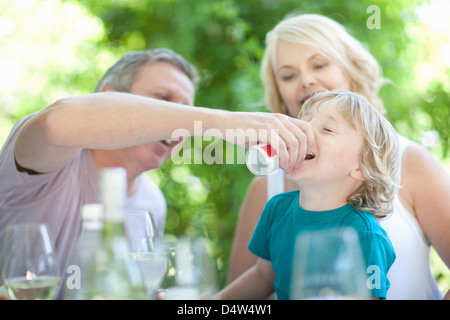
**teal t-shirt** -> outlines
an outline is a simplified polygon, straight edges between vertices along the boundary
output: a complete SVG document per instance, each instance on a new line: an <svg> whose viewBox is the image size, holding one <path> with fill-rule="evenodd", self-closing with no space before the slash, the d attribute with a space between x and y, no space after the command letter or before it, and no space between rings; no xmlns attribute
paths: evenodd
<svg viewBox="0 0 450 320"><path fill-rule="evenodd" d="M349 204L333 210L325 211L310 211L302 209L299 205L299 191L291 191L274 196L266 205L248 246L251 252L264 259L271 261L275 276L274 286L278 299L285 300L289 298L294 251L297 234L303 231L332 228L352 227L358 233L365 262L367 266L378 266L380 270L380 287L371 289L372 297L378 297L385 299L389 284L387 273L395 259L395 253L391 243L385 231L381 227L377 219L368 212L356 210Z"/></svg>

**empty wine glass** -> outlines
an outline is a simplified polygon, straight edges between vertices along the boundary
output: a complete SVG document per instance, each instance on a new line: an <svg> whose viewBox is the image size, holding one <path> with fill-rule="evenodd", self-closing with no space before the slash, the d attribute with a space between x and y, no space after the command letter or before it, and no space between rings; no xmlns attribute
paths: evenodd
<svg viewBox="0 0 450 320"><path fill-rule="evenodd" d="M194 300L211 298L216 292L217 288L217 274L209 252L209 245L205 238L189 238L183 237L173 241L166 242L166 253L168 257L168 266L160 289L156 297L161 300Z"/></svg>
<svg viewBox="0 0 450 320"><path fill-rule="evenodd" d="M369 292L366 283L366 268L358 236L355 230L348 228L341 229L331 229L316 231L303 232L298 235L295 248L294 260L292 272L291 289L291 299L365 299L369 297Z"/></svg>
<svg viewBox="0 0 450 320"><path fill-rule="evenodd" d="M7 226L5 233L4 251L2 276L9 295L12 299L21 300L32 300L30 299L43 300L52 299L55 295L59 285L60 279L60 272L47 225L43 224L15 224Z"/></svg>
<svg viewBox="0 0 450 320"><path fill-rule="evenodd" d="M125 214L124 224L131 256L138 266L145 284L147 299L156 299L156 291L159 286L166 271L167 259L165 252L165 246L159 243L158 238L151 214L149 211L127 211Z"/></svg>

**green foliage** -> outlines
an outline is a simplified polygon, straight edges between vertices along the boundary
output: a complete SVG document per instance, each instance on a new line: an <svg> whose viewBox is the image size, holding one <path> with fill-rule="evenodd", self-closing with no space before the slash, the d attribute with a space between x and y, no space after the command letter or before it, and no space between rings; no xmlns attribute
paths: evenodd
<svg viewBox="0 0 450 320"><path fill-rule="evenodd" d="M222 152L223 156L222 160L223 164L182 164L176 165L172 161L168 161L159 169L151 171L150 175L159 185L163 191L168 201L168 211L166 225L166 233L177 235L201 236L205 237L210 241L212 253L219 269L219 278L221 285L225 282L227 270L228 257L231 249L233 234L239 208L249 183L253 177L244 165L226 163L226 150L231 148L236 155L243 150L224 143ZM204 151L207 145L211 145L211 141L202 141ZM192 141L191 146L196 145ZM192 138L192 140L198 139L202 138Z"/></svg>
<svg viewBox="0 0 450 320"><path fill-rule="evenodd" d="M428 115L431 121L431 127L438 132L442 148L442 157L446 158L448 154L450 146L450 88L445 88L443 82L432 82L426 92L418 97L418 105L422 111ZM449 76L450 74L450 69L446 71Z"/></svg>
<svg viewBox="0 0 450 320"><path fill-rule="evenodd" d="M90 93L107 68L126 51L160 47L168 47L178 52L198 67L202 78L196 97L196 105L233 110L264 111L263 93L259 77L259 64L264 51L264 41L266 32L289 13L320 13L339 21L358 39L366 45L379 61L386 77L392 80L392 84L384 86L381 93L387 107L389 116L402 134L420 141L422 132L433 129L438 133L443 158L448 157L450 108L448 78L430 85L427 90L417 89L415 80L415 64L427 58L422 54L428 52L416 40L416 34L410 32L411 27L418 26L415 8L427 1L404 0L400 1L370 0L340 2L333 0L259 0L145 0L47 0L19 1L5 0L0 5L0 58L14 56L21 61L20 76L5 78L0 77L0 142L4 140L13 122L26 114L43 108L62 96ZM169 160L163 167L148 173L160 186L168 201L167 234L205 236L210 240L215 258L218 264L221 285L225 281L234 230L241 203L252 177L243 164L186 164L176 165ZM366 10L369 5L378 5L381 13L381 29L370 29L365 25L369 15ZM13 49L20 45L24 48L18 56ZM3 28L11 25L12 20L15 28Z"/></svg>

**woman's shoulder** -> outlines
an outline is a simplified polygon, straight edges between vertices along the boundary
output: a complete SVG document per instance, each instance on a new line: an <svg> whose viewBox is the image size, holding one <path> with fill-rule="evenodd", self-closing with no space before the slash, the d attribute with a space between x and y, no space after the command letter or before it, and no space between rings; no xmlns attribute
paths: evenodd
<svg viewBox="0 0 450 320"><path fill-rule="evenodd" d="M422 145L409 139L399 135L399 139L402 158L404 159L403 166L410 163L416 167L416 161L424 162L425 166L428 162L431 165L440 165L428 149ZM418 170L413 170L416 171Z"/></svg>
<svg viewBox="0 0 450 320"><path fill-rule="evenodd" d="M448 174L439 162L435 158L429 150L423 146L412 141L407 148L402 162L401 185L403 193L407 192L411 198L414 194L418 200L421 195L431 196L434 192L442 187L449 178ZM413 206L414 202L410 204Z"/></svg>

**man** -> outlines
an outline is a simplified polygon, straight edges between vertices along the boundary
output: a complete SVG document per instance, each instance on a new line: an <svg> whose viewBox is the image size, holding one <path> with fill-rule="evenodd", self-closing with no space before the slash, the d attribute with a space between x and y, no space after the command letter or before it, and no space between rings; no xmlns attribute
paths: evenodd
<svg viewBox="0 0 450 320"><path fill-rule="evenodd" d="M204 131L214 128L225 136L225 129L263 129L268 132L255 140L240 142L244 147L260 142L274 145L280 157L280 166L288 171L304 159L314 141L308 124L286 116L262 113L231 112L197 107L193 107L196 77L195 69L179 55L167 49L155 49L127 54L109 69L96 88L96 93L61 99L41 111L25 117L14 126L0 153L0 246L3 245L4 229L7 224L21 222L34 222L47 223L54 239L56 252L61 266L64 271L73 244L81 230L81 207L87 203L98 202L97 180L99 170L105 167L120 166L127 170L128 189L127 209L145 209L154 211L157 230L163 232L166 209L165 201L159 189L141 173L158 167L166 160L177 143L176 139L168 146L164 141L172 137L172 133L177 129L194 134L194 122L201 121Z"/></svg>

